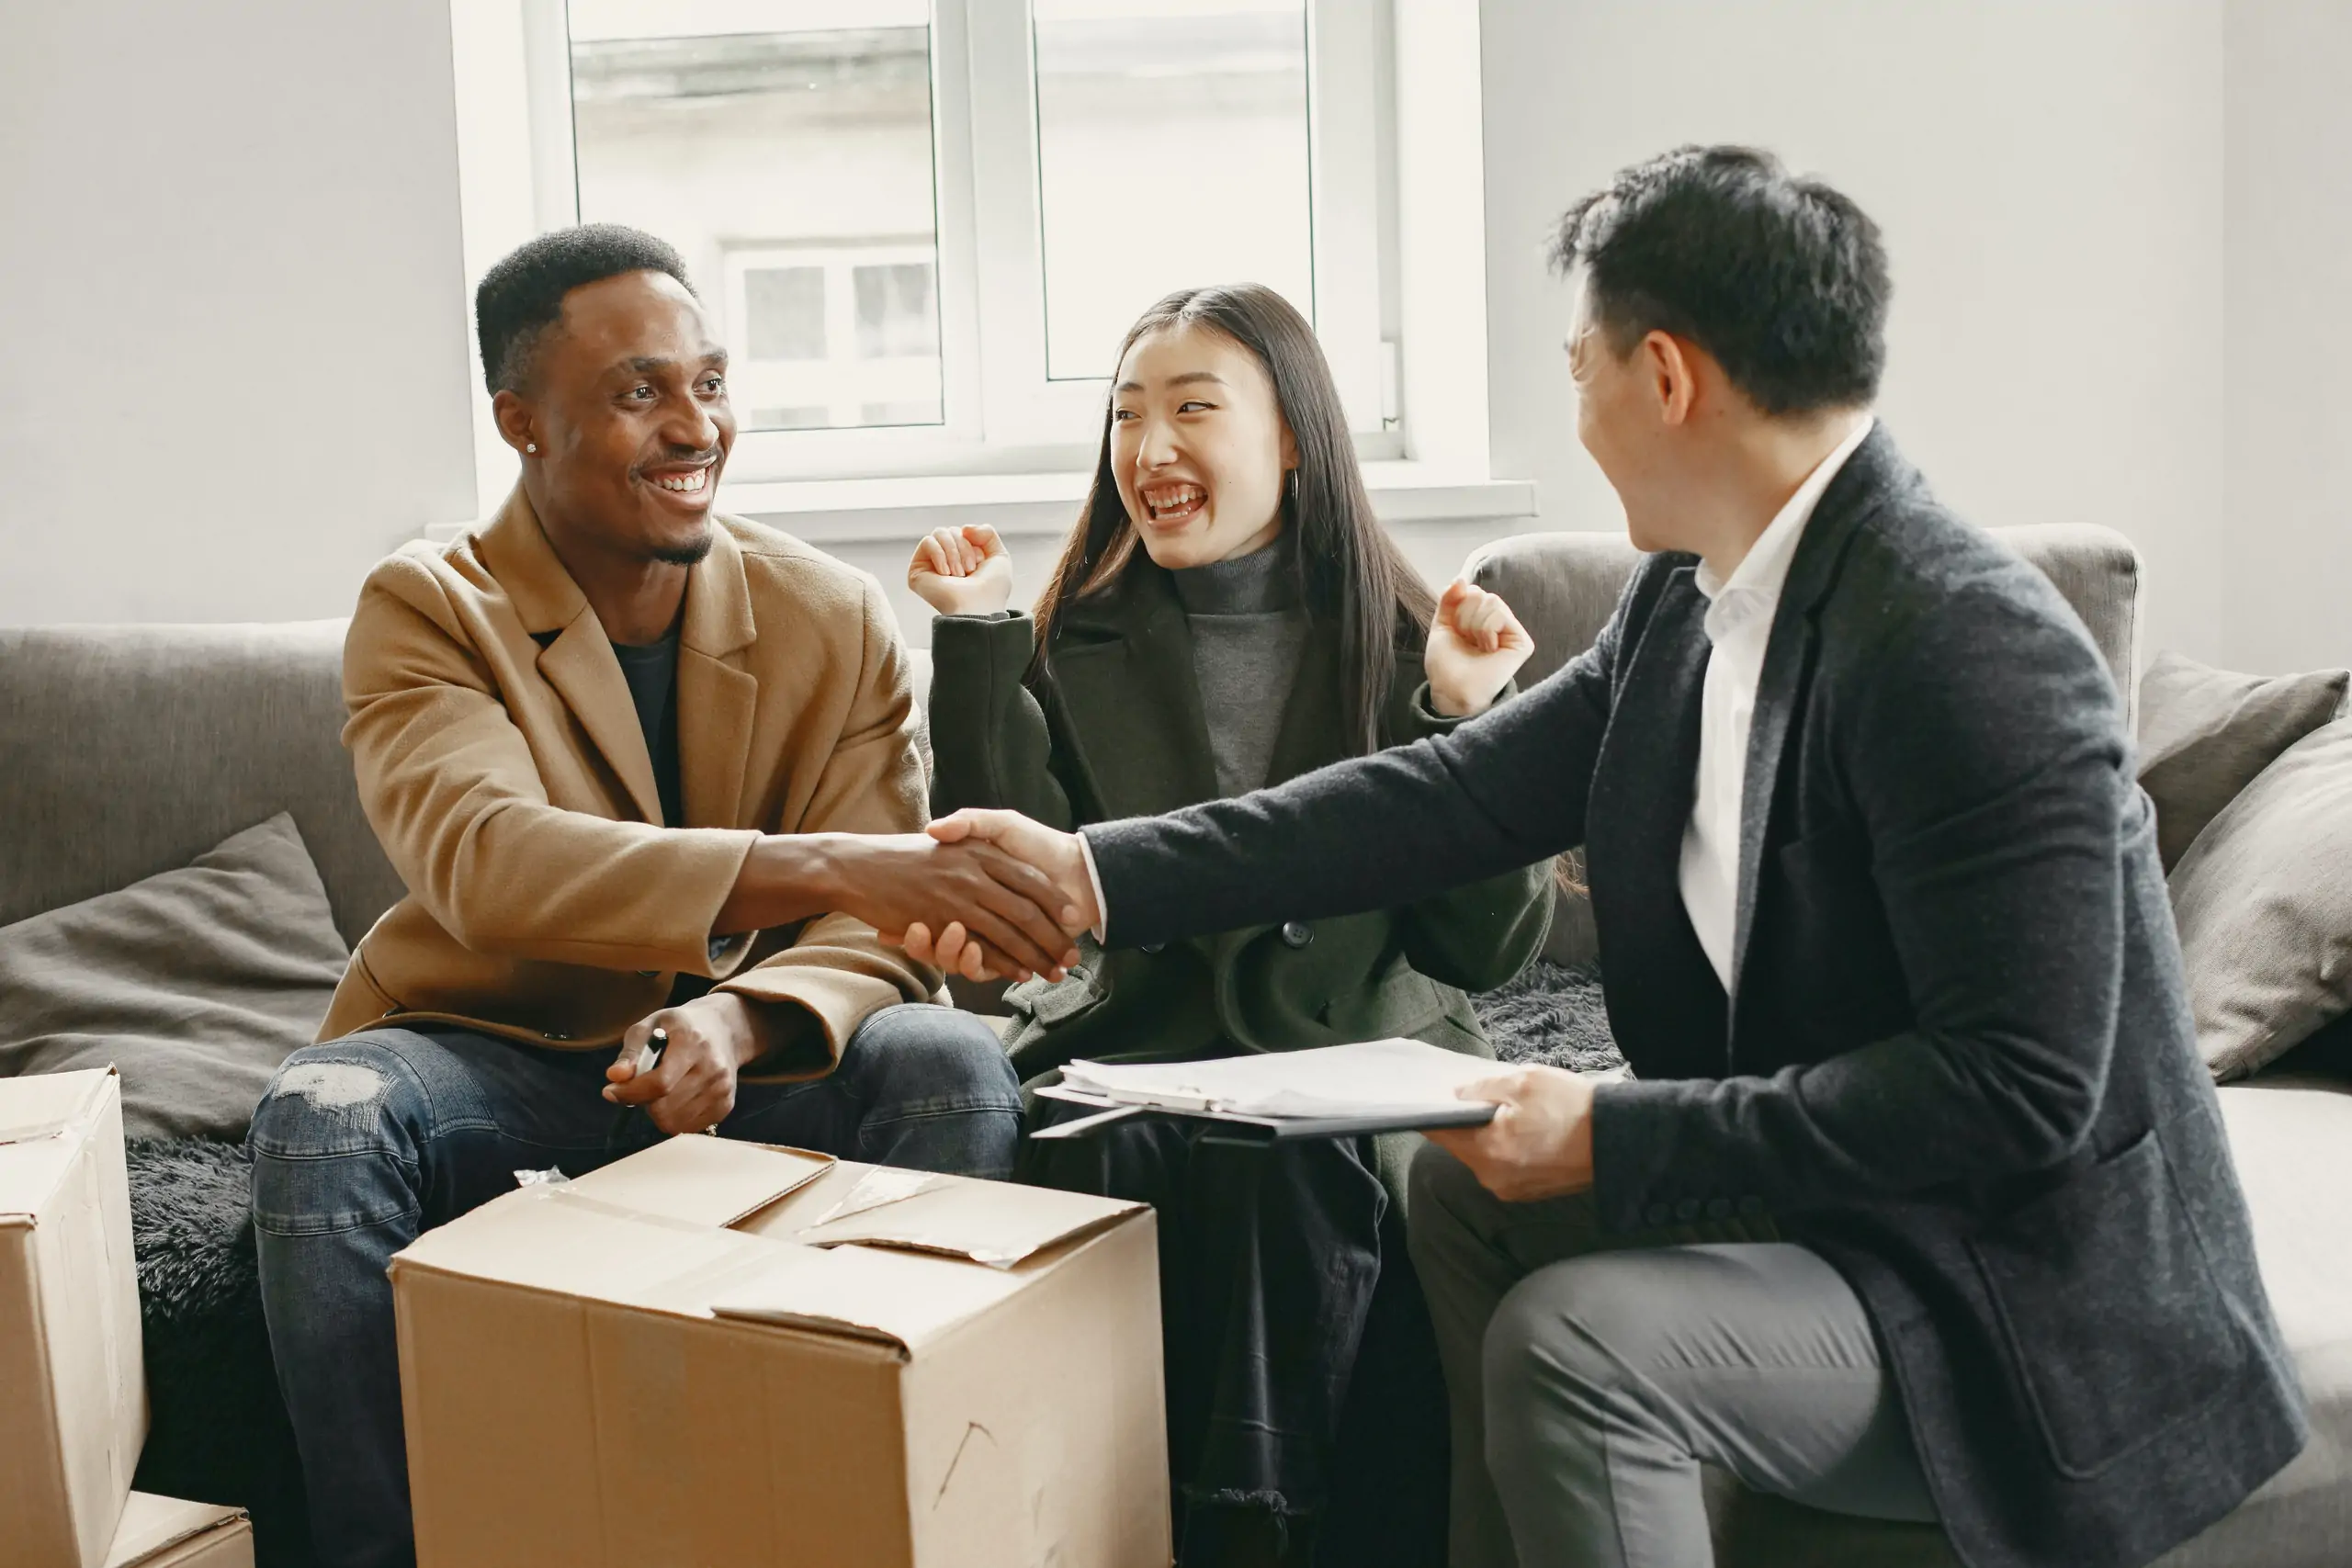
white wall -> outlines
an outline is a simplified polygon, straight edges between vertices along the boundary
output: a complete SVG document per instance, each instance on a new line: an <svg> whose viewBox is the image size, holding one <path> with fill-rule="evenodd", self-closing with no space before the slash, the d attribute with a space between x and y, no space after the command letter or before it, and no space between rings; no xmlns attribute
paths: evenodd
<svg viewBox="0 0 2352 1568"><path fill-rule="evenodd" d="M2352 91L2345 78L2352 59L2352 7L2340 0L2233 0L2227 20L2226 398L2225 653L2233 667L2263 671L2352 665Z"/></svg>
<svg viewBox="0 0 2352 1568"><path fill-rule="evenodd" d="M1575 440L1561 341L1567 299L1541 260L1549 223L1568 202L1623 165L1683 141L1760 143L1851 194L1885 230L1896 288L1882 412L1911 457L1962 513L1987 525L2073 519L2113 525L2135 540L2148 565L2152 608L2143 645L2219 659L2222 641L2222 96L2221 0L1485 0L1483 22L1493 461L1498 474L1535 479L1545 527L1612 530L1623 513Z"/></svg>
<svg viewBox="0 0 2352 1568"><path fill-rule="evenodd" d="M2338 78L2352 51L2352 8L2332 0L1483 0L1493 455L1498 474L1536 479L1544 527L1615 529L1618 508L1574 440L1559 340L1566 298L1541 263L1548 220L1617 166L1683 140L1756 140L1849 188L1887 228L1898 282L1885 413L1946 497L1983 523L2083 518L2122 528L2148 558L2154 603L2147 643L2257 670L2352 662L2352 318L2343 259L2352 245L2352 104ZM428 524L473 513L447 0L319 6L288 0L81 0L14 11L0 71L0 332L10 374L0 379L0 624L297 617L344 614L368 563ZM1419 528L1409 547L1437 578L1491 529L1475 525ZM844 551L895 581L905 546Z"/></svg>
<svg viewBox="0 0 2352 1568"><path fill-rule="evenodd" d="M313 0L76 0L10 6L0 57L0 624L297 618L346 614L367 565L424 524L470 515L473 498L447 0L322 5Z"/></svg>

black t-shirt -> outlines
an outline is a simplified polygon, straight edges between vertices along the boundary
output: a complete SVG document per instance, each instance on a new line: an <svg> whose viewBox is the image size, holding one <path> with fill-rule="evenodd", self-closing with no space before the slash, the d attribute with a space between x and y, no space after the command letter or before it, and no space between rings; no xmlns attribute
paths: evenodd
<svg viewBox="0 0 2352 1568"><path fill-rule="evenodd" d="M673 632L654 645L612 645L629 689L651 761L665 826L684 826L680 766L676 703L677 635Z"/></svg>

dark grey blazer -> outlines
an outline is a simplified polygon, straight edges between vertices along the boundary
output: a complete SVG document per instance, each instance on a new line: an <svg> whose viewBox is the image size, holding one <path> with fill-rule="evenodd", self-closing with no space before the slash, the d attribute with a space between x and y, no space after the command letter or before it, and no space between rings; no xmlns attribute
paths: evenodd
<svg viewBox="0 0 2352 1568"><path fill-rule="evenodd" d="M1965 1562L2097 1568L2142 1564L2222 1515L2301 1449L2302 1403L2256 1271L2247 1218L2188 1009L2165 887L2111 682L2082 626L2037 571L1939 506L1881 426L1828 487L1799 546L1769 640L1747 759L1733 991L1728 1002L1681 906L1677 863L1693 793L1707 641L1691 556L1645 561L1593 649L1532 691L1445 737L1329 767L1251 796L1089 829L1115 944L1405 904L1585 843L1611 1023L1638 1079L1601 1089L1594 1118L1598 1205L1613 1228L1760 1213L1838 1267L1867 1305L1895 1375L1946 1529Z"/></svg>

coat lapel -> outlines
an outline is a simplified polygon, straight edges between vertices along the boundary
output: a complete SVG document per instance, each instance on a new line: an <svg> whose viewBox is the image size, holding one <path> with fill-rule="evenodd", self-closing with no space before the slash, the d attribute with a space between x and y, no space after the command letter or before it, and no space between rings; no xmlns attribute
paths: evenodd
<svg viewBox="0 0 2352 1568"><path fill-rule="evenodd" d="M1883 421L1863 439L1819 498L1792 558L1768 639L1753 711L1743 777L1739 870L1732 960L1733 993L1736 997L1749 942L1762 859L1791 725L1803 701L1817 648L1817 608L1833 583L1847 545L1860 525L1876 511L1897 477L1900 463Z"/></svg>
<svg viewBox="0 0 2352 1568"><path fill-rule="evenodd" d="M662 818L650 756L628 686L600 621L555 553L527 498L518 485L482 536L482 552L492 573L507 593L526 632L542 644L536 665L621 783L644 822L659 823Z"/></svg>
<svg viewBox="0 0 2352 1568"><path fill-rule="evenodd" d="M1588 817L1587 868L1600 938L1610 1019L1628 1058L1644 1077L1720 1076L1728 1036L1725 994L1689 919L1679 886L1680 849L1694 801L1705 673L1713 648L1702 626L1707 603L1695 585L1693 566L1674 570L1627 663L1595 773Z"/></svg>
<svg viewBox="0 0 2352 1568"><path fill-rule="evenodd" d="M685 823L673 826L741 827L742 797L760 688L757 677L740 667L740 652L754 641L757 629L740 549L726 527L714 518L711 552L690 572L680 638L677 687L681 780Z"/></svg>
<svg viewBox="0 0 2352 1568"><path fill-rule="evenodd" d="M1053 679L1069 720L1065 728L1108 817L1159 815L1217 795L1212 756L1193 670L1190 632L1179 601L1163 573L1138 562L1104 603L1072 609L1052 659Z"/></svg>

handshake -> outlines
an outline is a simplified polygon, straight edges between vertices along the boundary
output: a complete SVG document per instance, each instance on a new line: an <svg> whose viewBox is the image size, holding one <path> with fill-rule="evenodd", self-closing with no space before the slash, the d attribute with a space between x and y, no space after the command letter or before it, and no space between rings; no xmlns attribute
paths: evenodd
<svg viewBox="0 0 2352 1568"><path fill-rule="evenodd" d="M1057 980L1079 957L1070 939L1102 923L1080 839L1010 810L967 809L933 822L926 830L944 866L952 861L968 866L987 879L987 886L970 885L978 898L961 914L945 916L935 933L927 920L911 919L899 931L881 933L914 959L975 980L1040 974Z"/></svg>

